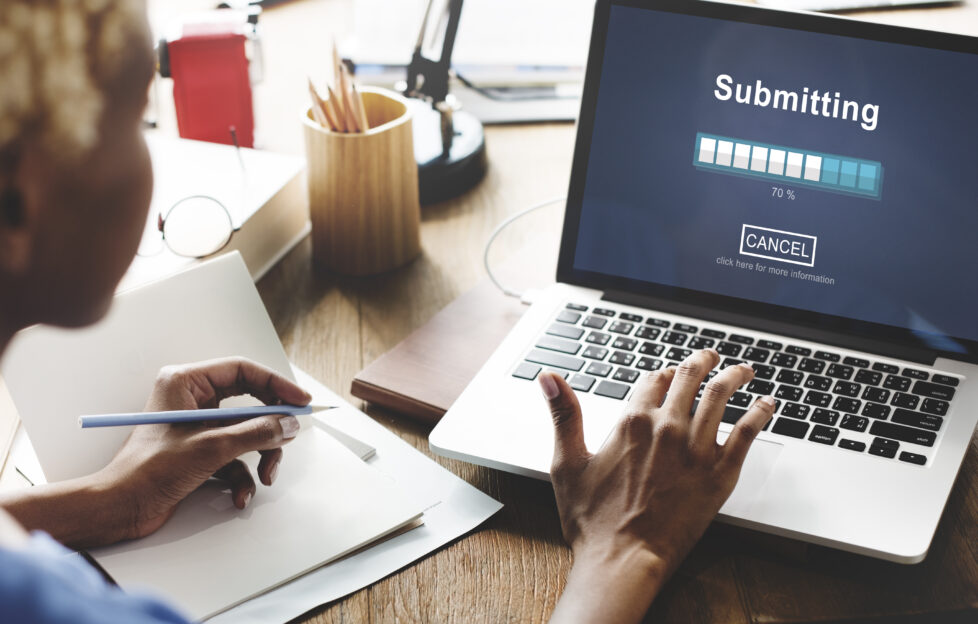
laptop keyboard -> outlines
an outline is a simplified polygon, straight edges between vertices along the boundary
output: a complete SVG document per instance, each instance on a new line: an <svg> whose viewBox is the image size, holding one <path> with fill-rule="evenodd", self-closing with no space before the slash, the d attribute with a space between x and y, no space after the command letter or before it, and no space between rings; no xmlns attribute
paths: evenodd
<svg viewBox="0 0 978 624"><path fill-rule="evenodd" d="M778 435L924 466L932 453L960 379L952 375L847 355L843 352L820 350L743 333L640 315L608 306L596 307L567 302L512 372L513 377L533 381L542 370L551 370L563 376L575 391L623 401L641 374L679 363L695 350L713 348L721 355L719 370L745 361L755 369L755 378L729 399L722 422L734 424L760 396L772 395L777 402L775 416L764 429Z"/></svg>

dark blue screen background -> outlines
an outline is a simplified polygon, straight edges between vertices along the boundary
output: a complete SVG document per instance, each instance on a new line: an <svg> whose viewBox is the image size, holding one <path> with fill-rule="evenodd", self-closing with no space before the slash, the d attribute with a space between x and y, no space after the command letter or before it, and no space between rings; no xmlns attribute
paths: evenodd
<svg viewBox="0 0 978 624"><path fill-rule="evenodd" d="M930 49L616 6L611 11L573 268L730 296L978 341L978 244L978 56ZM700 170L693 166L696 132L880 161L884 169L881 200L854 197L783 183L797 192L795 201L771 197L772 182ZM856 122L715 99L716 75L729 73L736 83L753 85L758 78L770 89L838 91L844 99L879 105L876 130L867 132ZM717 265L719 255L756 263L758 259L739 255L741 227L743 223L819 237L814 268L761 260L763 264L831 276L834 286Z"/></svg>

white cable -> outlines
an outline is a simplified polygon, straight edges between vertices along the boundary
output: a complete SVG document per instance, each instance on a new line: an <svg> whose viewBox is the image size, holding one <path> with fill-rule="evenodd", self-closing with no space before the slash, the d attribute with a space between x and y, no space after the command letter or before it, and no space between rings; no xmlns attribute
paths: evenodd
<svg viewBox="0 0 978 624"><path fill-rule="evenodd" d="M523 293L510 290L503 286L493 273L489 261L489 255L493 242L504 229L517 220L532 212L555 203L566 200L566 196L560 196L534 205L508 217L499 224L490 235L484 249L484 266L487 274L492 282L504 295L521 299L523 299Z"/></svg>

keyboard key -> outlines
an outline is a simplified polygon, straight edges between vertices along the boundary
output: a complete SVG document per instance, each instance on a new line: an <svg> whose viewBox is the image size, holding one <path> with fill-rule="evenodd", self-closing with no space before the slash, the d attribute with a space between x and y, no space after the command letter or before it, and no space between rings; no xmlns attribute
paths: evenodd
<svg viewBox="0 0 978 624"><path fill-rule="evenodd" d="M580 312L587 311L588 306L582 304L572 303L568 303L565 308Z"/></svg>
<svg viewBox="0 0 978 624"><path fill-rule="evenodd" d="M781 415L801 420L806 419L811 409L809 406L795 403L785 403L781 411Z"/></svg>
<svg viewBox="0 0 978 624"><path fill-rule="evenodd" d="M761 364L753 364L752 366L755 372L755 379L769 380L774 377L776 370L773 366L769 366Z"/></svg>
<svg viewBox="0 0 978 624"><path fill-rule="evenodd" d="M584 330L580 328L558 323L553 323L548 329L546 333L552 335L570 339L573 340L579 340L584 333Z"/></svg>
<svg viewBox="0 0 978 624"><path fill-rule="evenodd" d="M749 392L762 395L769 395L773 393L775 389L775 384L772 382L755 379L749 383L746 390Z"/></svg>
<svg viewBox="0 0 978 624"><path fill-rule="evenodd" d="M687 346L692 349L697 350L701 349L710 348L715 345L715 340L709 338L705 338L700 336L693 336L690 340Z"/></svg>
<svg viewBox="0 0 978 624"><path fill-rule="evenodd" d="M882 373L863 369L856 372L855 381L859 383L873 385L875 386L879 384L882 379Z"/></svg>
<svg viewBox="0 0 978 624"><path fill-rule="evenodd" d="M525 362L523 362L518 365L512 374L513 377L529 380L534 380L540 371L542 367Z"/></svg>
<svg viewBox="0 0 978 624"><path fill-rule="evenodd" d="M822 360L829 362L838 362L841 360L841 356L839 354L825 351L816 351L812 357L817 359Z"/></svg>
<svg viewBox="0 0 978 624"><path fill-rule="evenodd" d="M602 377L607 377L611 373L613 366L604 363L594 362L589 364L587 369L585 371L586 374Z"/></svg>
<svg viewBox="0 0 978 624"><path fill-rule="evenodd" d="M602 332L593 331L586 337L586 342L594 344L602 345L606 345L610 341L611 337L609 334L602 333Z"/></svg>
<svg viewBox="0 0 978 624"><path fill-rule="evenodd" d="M858 397L862 388L860 384L843 381L837 381L832 391L837 394L849 397Z"/></svg>
<svg viewBox="0 0 978 624"><path fill-rule="evenodd" d="M820 407L828 407L832 401L832 395L813 390L809 390L805 396L804 401L806 404Z"/></svg>
<svg viewBox="0 0 978 624"><path fill-rule="evenodd" d="M741 345L725 342L721 342L715 347L718 353L723 356L738 357L743 348Z"/></svg>
<svg viewBox="0 0 978 624"><path fill-rule="evenodd" d="M858 358L850 356L847 356L842 359L843 364L853 366L859 368L867 368L870 366L870 362L866 359Z"/></svg>
<svg viewBox="0 0 978 624"><path fill-rule="evenodd" d="M761 340L756 344L759 348L771 350L776 351L780 351L783 346L781 343L769 340Z"/></svg>
<svg viewBox="0 0 978 624"><path fill-rule="evenodd" d="M630 388L628 385L606 380L601 380L594 392L594 394L616 399L623 399L627 394Z"/></svg>
<svg viewBox="0 0 978 624"><path fill-rule="evenodd" d="M567 371L556 369L551 368L549 369L545 369L549 372L553 373L562 377L565 381L568 377L570 373Z"/></svg>
<svg viewBox="0 0 978 624"><path fill-rule="evenodd" d="M799 356L778 352L780 353L775 353L771 359L770 364L776 366L790 368L794 367L797 362Z"/></svg>
<svg viewBox="0 0 978 624"><path fill-rule="evenodd" d="M640 348L639 353L646 355L656 356L657 357L661 355L665 349L665 346L659 343L644 342Z"/></svg>
<svg viewBox="0 0 978 624"><path fill-rule="evenodd" d="M615 311L610 309L604 308L595 308L592 313L608 317L613 317L616 315Z"/></svg>
<svg viewBox="0 0 978 624"><path fill-rule="evenodd" d="M577 354L581 347L580 343L559 338L552 336L546 335L539 338L535 346L541 348L573 355Z"/></svg>
<svg viewBox="0 0 978 624"><path fill-rule="evenodd" d="M875 455L887 458L892 458L896 457L897 449L894 448L882 447L874 445L870 445L869 453Z"/></svg>
<svg viewBox="0 0 978 624"><path fill-rule="evenodd" d="M722 422L729 424L735 424L746 412L746 410L728 404L725 408L722 417ZM699 404L699 400L698 399L694 401L691 412L691 416L695 414Z"/></svg>
<svg viewBox="0 0 978 624"><path fill-rule="evenodd" d="M677 331L694 334L698 331L698 327L687 324L677 323L673 325L673 329Z"/></svg>
<svg viewBox="0 0 978 624"><path fill-rule="evenodd" d="M800 356L807 357L811 355L812 351L811 349L794 345L790 345L785 348L785 350L787 353Z"/></svg>
<svg viewBox="0 0 978 624"><path fill-rule="evenodd" d="M635 355L630 353L619 351L615 351L609 359L609 363L626 366L630 366L635 359Z"/></svg>
<svg viewBox="0 0 978 624"><path fill-rule="evenodd" d="M754 338L748 336L736 334L729 334L728 341L741 344L747 345L751 345L755 342Z"/></svg>
<svg viewBox="0 0 978 624"><path fill-rule="evenodd" d="M947 402L936 399L925 398L920 407L921 411L934 415L943 416L947 413L949 406Z"/></svg>
<svg viewBox="0 0 978 624"><path fill-rule="evenodd" d="M879 372L889 374L895 374L899 372L899 367L894 365L877 362L872 365L872 369Z"/></svg>
<svg viewBox="0 0 978 624"><path fill-rule="evenodd" d="M872 446L878 446L884 448L890 448L895 450L899 448L899 444L896 440L878 437L873 439Z"/></svg>
<svg viewBox="0 0 978 624"><path fill-rule="evenodd" d="M828 391L832 385L832 380L827 377L823 377L816 375L809 375L804 384L804 387L822 391Z"/></svg>
<svg viewBox="0 0 978 624"><path fill-rule="evenodd" d="M789 418L778 418L771 430L775 433L800 439L803 439L809 428L809 423L803 422Z"/></svg>
<svg viewBox="0 0 978 624"><path fill-rule="evenodd" d="M843 416L840 426L844 429L860 432L864 432L867 428L869 422L868 418L847 414Z"/></svg>
<svg viewBox="0 0 978 624"><path fill-rule="evenodd" d="M776 381L783 383L794 385L799 385L804 377L803 373L797 371L787 370L781 370L777 376Z"/></svg>
<svg viewBox="0 0 978 624"><path fill-rule="evenodd" d="M662 342L672 345L680 346L684 345L688 338L688 335L684 333L673 331L666 331L661 338Z"/></svg>
<svg viewBox="0 0 978 624"><path fill-rule="evenodd" d="M576 391L585 392L589 391L594 384L596 380L595 378L582 374L575 374L569 381L571 387Z"/></svg>
<svg viewBox="0 0 978 624"><path fill-rule="evenodd" d="M618 368L612 378L617 381L621 381L629 383L634 383L638 378L640 374L638 371L625 368Z"/></svg>
<svg viewBox="0 0 978 624"><path fill-rule="evenodd" d="M885 389L872 387L866 387L862 396L863 399L880 403L888 403L891 391Z"/></svg>
<svg viewBox="0 0 978 624"><path fill-rule="evenodd" d="M664 362L659 359L647 357L642 357L637 361L636 367L642 370L650 371L659 370L663 366Z"/></svg>
<svg viewBox="0 0 978 624"><path fill-rule="evenodd" d="M939 431L943 423L943 417L920 413L905 409L896 409L893 414L890 422L926 429L933 431Z"/></svg>
<svg viewBox="0 0 978 624"><path fill-rule="evenodd" d="M641 323L643 319L641 316L632 313L622 312L619 314L619 318L625 321L636 323Z"/></svg>
<svg viewBox="0 0 978 624"><path fill-rule="evenodd" d="M638 343L637 339L622 337L617 337L612 344L612 348L630 351L634 350Z"/></svg>
<svg viewBox="0 0 978 624"><path fill-rule="evenodd" d="M525 359L530 362L575 371L580 371L586 361L579 358L551 351L539 349L532 349Z"/></svg>
<svg viewBox="0 0 978 624"><path fill-rule="evenodd" d="M731 366L735 366L745 362L741 360L732 358L725 358L719 365L720 370L724 369Z"/></svg>
<svg viewBox="0 0 978 624"><path fill-rule="evenodd" d="M911 381L909 378L898 376L891 374L885 378L883 385L884 388L905 392L909 389Z"/></svg>
<svg viewBox="0 0 978 624"><path fill-rule="evenodd" d="M832 406L833 409L843 412L854 413L858 413L858 412L862 404L861 400L844 397L837 397Z"/></svg>
<svg viewBox="0 0 978 624"><path fill-rule="evenodd" d="M896 407L908 409L912 410L916 408L920 401L920 397L914 395L896 392L891 400L891 404Z"/></svg>
<svg viewBox="0 0 978 624"><path fill-rule="evenodd" d="M599 360L603 360L609 353L609 349L597 346L588 346L581 355L586 358Z"/></svg>
<svg viewBox="0 0 978 624"><path fill-rule="evenodd" d="M933 446L936 439L936 433L932 432L883 421L874 421L870 428L870 433L874 435L924 446Z"/></svg>
<svg viewBox="0 0 978 624"><path fill-rule="evenodd" d="M847 380L851 378L854 372L852 367L833 363L829 365L825 375L838 379Z"/></svg>
<svg viewBox="0 0 978 624"><path fill-rule="evenodd" d="M899 459L902 461L919 465L924 465L927 459L925 455L916 454L904 451L900 453Z"/></svg>
<svg viewBox="0 0 978 624"><path fill-rule="evenodd" d="M860 452L864 451L866 447L865 443L857 441L847 439L843 439L839 441L839 448Z"/></svg>
<svg viewBox="0 0 978 624"><path fill-rule="evenodd" d="M700 332L702 336L711 338L720 339L724 339L726 335L724 332L718 330L710 329L704 329Z"/></svg>
<svg viewBox="0 0 978 624"><path fill-rule="evenodd" d="M861 414L868 417L880 420L885 420L889 415L891 408L887 405L882 405L877 403L867 402L863 408Z"/></svg>
<svg viewBox="0 0 978 624"><path fill-rule="evenodd" d="M691 350L676 347L672 347L666 354L664 358L676 361L681 361L687 358L692 352Z"/></svg>
<svg viewBox="0 0 978 624"><path fill-rule="evenodd" d="M902 376L910 377L914 379L923 380L927 380L930 374L925 371L917 369L905 368L902 372Z"/></svg>
<svg viewBox="0 0 978 624"><path fill-rule="evenodd" d="M626 335L630 334L634 327L634 324L620 321L615 321L617 322L612 322L610 326L608 327L608 331L620 334Z"/></svg>
<svg viewBox="0 0 978 624"><path fill-rule="evenodd" d="M661 330L653 327L646 326L642 326L636 331L635 336L640 339L647 340L653 340L657 339L661 332Z"/></svg>
<svg viewBox="0 0 978 624"><path fill-rule="evenodd" d="M742 357L746 360L762 363L766 362L770 355L770 351L755 347L749 347L744 352Z"/></svg>
<svg viewBox="0 0 978 624"><path fill-rule="evenodd" d="M787 401L797 401L801 398L803 391L801 388L792 386L780 385L775 395L775 398Z"/></svg>
<svg viewBox="0 0 978 624"><path fill-rule="evenodd" d="M814 423L818 423L824 425L835 426L840 416L839 412L836 411L819 408L815 409L810 419Z"/></svg>
<svg viewBox="0 0 978 624"><path fill-rule="evenodd" d="M564 310L557 316L556 320L563 323L571 324L575 324L581 319L581 314L568 310Z"/></svg>
<svg viewBox="0 0 978 624"><path fill-rule="evenodd" d="M751 404L752 400L751 396L744 392L735 392L731 397L727 404L739 407L747 407Z"/></svg>
<svg viewBox="0 0 978 624"><path fill-rule="evenodd" d="M828 445L834 445L839 433L838 429L821 425L816 425L812 427L812 431L808 438L811 441Z"/></svg>
<svg viewBox="0 0 978 624"><path fill-rule="evenodd" d="M922 381L916 381L913 387L913 393L926 397L948 401L952 400L956 391L953 387Z"/></svg>
<svg viewBox="0 0 978 624"><path fill-rule="evenodd" d="M802 360L798 366L798 370L810 373L821 374L826 365L826 362L819 360L806 358Z"/></svg>
<svg viewBox="0 0 978 624"><path fill-rule="evenodd" d="M666 328L670 326L669 322L662 319L652 318L651 317L646 319L645 323L648 325L662 328Z"/></svg>
<svg viewBox="0 0 978 624"><path fill-rule="evenodd" d="M941 374L933 374L932 381L936 383L952 386L958 386L960 379Z"/></svg>
<svg viewBox="0 0 978 624"><path fill-rule="evenodd" d="M582 325L589 328L594 329L603 329L607 323L607 320L602 318L593 316L589 316L583 321Z"/></svg>

